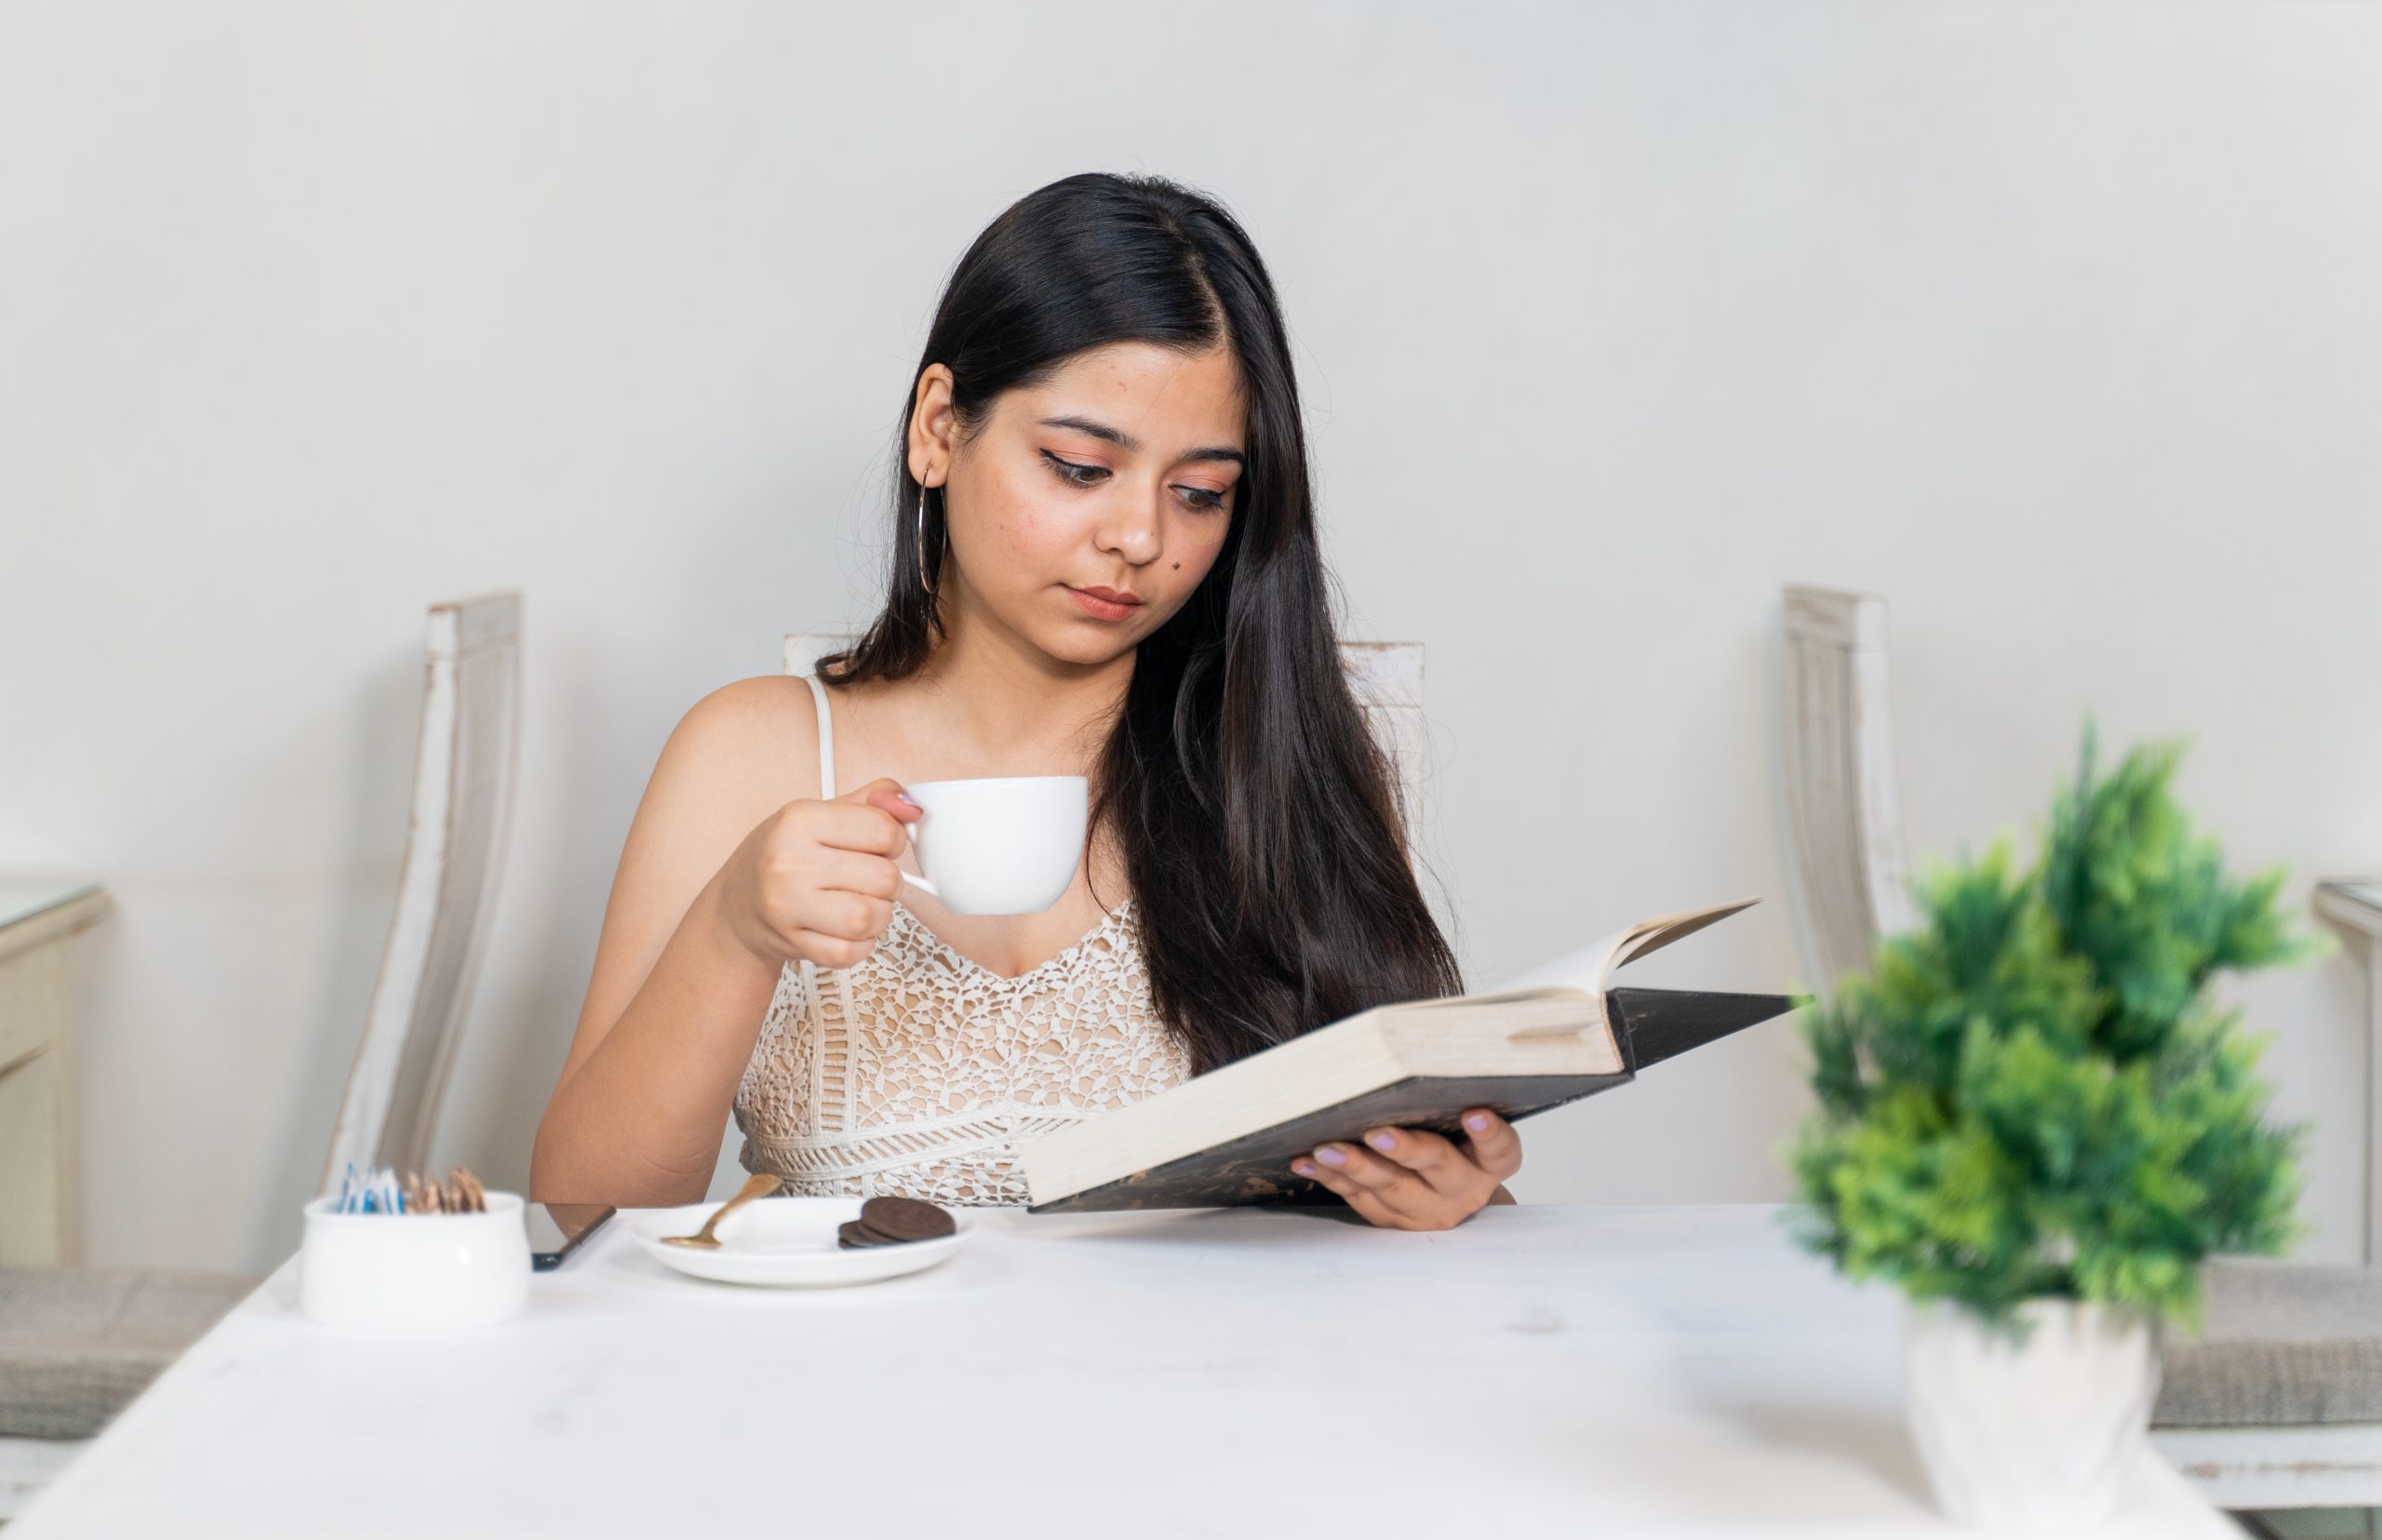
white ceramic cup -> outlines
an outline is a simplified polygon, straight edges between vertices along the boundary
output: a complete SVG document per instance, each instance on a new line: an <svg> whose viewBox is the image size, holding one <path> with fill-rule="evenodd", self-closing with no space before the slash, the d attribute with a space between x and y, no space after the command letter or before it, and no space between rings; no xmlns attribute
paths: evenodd
<svg viewBox="0 0 2382 1540"><path fill-rule="evenodd" d="M911 783L903 788L925 811L907 825L916 859L925 876L903 872L904 879L930 893L952 913L974 915L1028 914L1048 910L1067 891L1083 854L1088 817L1088 780L1081 775L967 779Z"/></svg>
<svg viewBox="0 0 2382 1540"><path fill-rule="evenodd" d="M353 1328L449 1328L489 1324L517 1313L529 1295L531 1267L523 1199L515 1193L488 1191L485 1211L449 1213L339 1213L336 1197L321 1197L306 1204L301 1254L300 1306L308 1317L324 1325Z"/></svg>

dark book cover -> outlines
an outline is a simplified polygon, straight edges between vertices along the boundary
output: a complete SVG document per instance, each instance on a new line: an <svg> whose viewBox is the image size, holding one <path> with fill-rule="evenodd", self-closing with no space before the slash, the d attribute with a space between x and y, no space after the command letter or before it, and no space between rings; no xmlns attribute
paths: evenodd
<svg viewBox="0 0 2382 1540"><path fill-rule="evenodd" d="M1626 1067L1620 1074L1461 1078L1414 1077L1156 1167L1029 1208L1032 1213L1269 1204L1346 1206L1338 1194L1289 1170L1291 1159L1327 1141L1358 1141L1366 1131L1384 1125L1425 1129L1461 1142L1460 1115L1473 1106L1490 1106L1510 1122L1625 1083L1645 1067L1804 1005L1808 998L1624 987L1606 992L1607 1010Z"/></svg>

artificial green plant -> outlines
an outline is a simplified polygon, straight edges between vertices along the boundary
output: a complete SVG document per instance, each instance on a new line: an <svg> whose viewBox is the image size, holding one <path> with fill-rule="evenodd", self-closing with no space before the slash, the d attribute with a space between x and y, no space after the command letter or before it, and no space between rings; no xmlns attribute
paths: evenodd
<svg viewBox="0 0 2382 1540"><path fill-rule="evenodd" d="M2295 1238L2301 1126L2277 1127L2265 1115L2270 1093L2254 1071L2265 1043L2212 1001L2214 975L2296 960L2322 950L2320 937L2295 933L2277 904L2282 870L2232 879L2215 841L2198 836L2169 791L2181 743L2139 746L2102 777L2088 721L2075 781L2060 785L2037 864L2015 871L2006 837L1979 857L1931 868L1913 888L1921 923L1877 944L1868 971L1847 976L1831 1002L1804 1019L1818 1105L1792 1145L1800 1239L1852 1278L1890 1279L1916 1299L1946 1299L2008 1331L2019 1302L2047 1296L2095 1301L2198 1328L2200 1261L2211 1252L2278 1252Z"/></svg>

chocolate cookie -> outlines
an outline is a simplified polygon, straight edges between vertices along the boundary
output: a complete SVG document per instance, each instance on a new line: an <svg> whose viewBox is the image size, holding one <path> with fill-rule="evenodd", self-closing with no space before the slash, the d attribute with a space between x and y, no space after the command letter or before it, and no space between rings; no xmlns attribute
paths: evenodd
<svg viewBox="0 0 2382 1540"><path fill-rule="evenodd" d="M837 1234L839 1249L854 1249L901 1243L897 1239L880 1235L870 1229L859 1219L839 1224Z"/></svg>
<svg viewBox="0 0 2382 1540"><path fill-rule="evenodd" d="M956 1234L956 1222L951 1214L932 1202L898 1197L881 1196L867 1199L861 1210L860 1224L877 1236L895 1241L925 1240Z"/></svg>

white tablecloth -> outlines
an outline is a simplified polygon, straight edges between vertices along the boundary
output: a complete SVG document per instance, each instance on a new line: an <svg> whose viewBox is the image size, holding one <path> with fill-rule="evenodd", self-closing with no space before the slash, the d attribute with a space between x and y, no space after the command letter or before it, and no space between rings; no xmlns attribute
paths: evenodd
<svg viewBox="0 0 2382 1540"><path fill-rule="evenodd" d="M127 1535L462 1535L1117 1536L1959 1535L1930 1506L1901 1415L1898 1296L1848 1286L1791 1247L1769 1206L1590 1208L1493 1207L1449 1233L1394 1233L1292 1212L1214 1211L1064 1217L979 1210L984 1229L948 1263L905 1279L838 1291L759 1291L689 1280L651 1262L614 1222L562 1271L537 1276L527 1313L497 1327L430 1336L335 1333L296 1314L293 1258L141 1398L7 1533L7 1540ZM2140 1470L2123 1536L2233 1536L2236 1533L2155 1460Z"/></svg>

